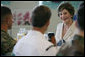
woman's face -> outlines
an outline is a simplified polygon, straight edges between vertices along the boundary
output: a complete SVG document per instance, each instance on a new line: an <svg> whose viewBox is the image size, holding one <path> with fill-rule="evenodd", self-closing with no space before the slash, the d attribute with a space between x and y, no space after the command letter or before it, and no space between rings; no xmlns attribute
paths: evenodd
<svg viewBox="0 0 85 57"><path fill-rule="evenodd" d="M69 21L73 19L71 19L72 15L68 12L69 11L65 9L63 10L60 12L59 11L59 15L62 21L65 23L69 22Z"/></svg>

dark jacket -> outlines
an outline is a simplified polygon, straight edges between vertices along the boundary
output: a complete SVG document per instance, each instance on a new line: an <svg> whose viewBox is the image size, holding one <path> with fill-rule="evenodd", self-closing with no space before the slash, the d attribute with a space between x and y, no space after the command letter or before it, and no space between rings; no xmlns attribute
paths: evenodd
<svg viewBox="0 0 85 57"><path fill-rule="evenodd" d="M65 49L64 50L60 50L58 54L56 55L59 56L84 56L84 37L78 36L80 35L75 35L73 41L72 42L72 46L70 48L68 47Z"/></svg>

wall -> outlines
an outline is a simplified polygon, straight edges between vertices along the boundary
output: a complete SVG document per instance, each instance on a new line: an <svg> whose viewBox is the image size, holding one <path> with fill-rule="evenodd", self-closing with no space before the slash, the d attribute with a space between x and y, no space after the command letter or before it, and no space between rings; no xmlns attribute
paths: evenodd
<svg viewBox="0 0 85 57"><path fill-rule="evenodd" d="M38 2L40 1L11 1L11 4L7 7L10 7L12 9L12 13L15 9L23 9L26 10L24 9L29 10L30 14L31 12L31 10L40 3ZM51 20L50 19L50 24L47 31L46 30L46 34L48 32L54 32L55 34L57 24L60 22L61 22L61 21L57 15L56 9L54 10L55 9L51 9L52 13ZM19 26L13 25L12 29L10 33L12 36L13 37L15 38L17 34L19 31L20 27L22 27L20 28L24 27L29 30L30 28L31 30L31 26L27 25L27 26ZM11 32L12 32L12 33L11 34Z"/></svg>

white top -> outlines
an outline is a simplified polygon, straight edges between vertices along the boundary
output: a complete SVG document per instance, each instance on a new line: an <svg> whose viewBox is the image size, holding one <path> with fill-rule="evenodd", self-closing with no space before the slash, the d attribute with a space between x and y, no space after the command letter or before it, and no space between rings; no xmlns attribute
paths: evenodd
<svg viewBox="0 0 85 57"><path fill-rule="evenodd" d="M53 44L46 40L43 34L38 31L30 30L26 36L20 39L14 47L13 52L14 55L17 56L55 56L57 54L56 47L53 47L49 48L46 52L46 50L49 46L53 45Z"/></svg>
<svg viewBox="0 0 85 57"><path fill-rule="evenodd" d="M76 28L75 23L74 21L72 25L71 25L66 33L63 38L65 41L67 46L68 44L70 46L71 45L71 41L76 33ZM58 43L61 39L62 41L62 33L63 27L63 23L59 23L57 27L55 38L56 38L56 43Z"/></svg>

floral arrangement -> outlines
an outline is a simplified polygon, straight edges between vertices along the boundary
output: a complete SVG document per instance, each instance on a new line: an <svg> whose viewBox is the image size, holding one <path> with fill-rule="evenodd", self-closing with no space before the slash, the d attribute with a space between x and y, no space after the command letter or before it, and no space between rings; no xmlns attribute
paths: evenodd
<svg viewBox="0 0 85 57"><path fill-rule="evenodd" d="M30 16L29 18L30 15L28 10L23 16L23 12L22 14L21 12L17 14L15 12L13 15L14 19L13 17L14 20L14 24L15 23L18 25L30 25L29 22Z"/></svg>

